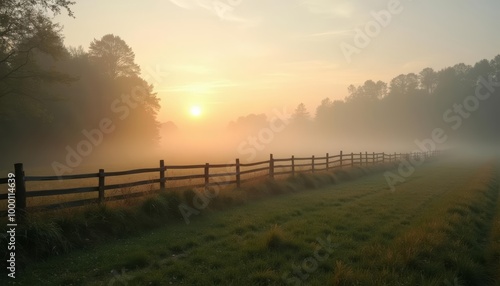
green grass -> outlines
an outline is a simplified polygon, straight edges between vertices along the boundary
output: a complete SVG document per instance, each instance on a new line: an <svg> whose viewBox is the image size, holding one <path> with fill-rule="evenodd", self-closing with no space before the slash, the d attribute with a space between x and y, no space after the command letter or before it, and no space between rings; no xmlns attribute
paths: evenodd
<svg viewBox="0 0 500 286"><path fill-rule="evenodd" d="M221 195L218 203L192 217L190 225L173 219L160 228L154 221L172 215L167 198L150 198L139 207L135 217L125 211L120 215L105 208L92 211L99 219L130 222L135 226L142 220L144 227L132 237L117 239L124 230L115 230L112 241L96 244L42 261L30 263L17 277L17 285L276 285L311 285L499 285L500 226L499 169L493 164L462 164L455 162L433 162L420 167L405 183L398 185L395 192L390 191L382 173L361 176L364 172L360 169L342 174L318 174L275 182L265 181L250 188ZM57 242L60 232L57 228L40 226L51 230L50 239ZM297 186L317 187L301 192ZM184 198L174 196L169 199L177 203ZM348 178L358 178L348 182L338 183ZM316 258L315 253L321 254L321 259ZM87 235L84 230L78 235ZM337 181L334 185L323 185Z"/></svg>
<svg viewBox="0 0 500 286"><path fill-rule="evenodd" d="M169 190L159 194L152 194L139 198L108 202L102 205L91 204L81 208L64 209L51 212L30 213L18 229L17 247L18 266L21 268L35 261L77 249L83 248L118 238L130 237L176 221L183 221L184 217L179 208L181 204L187 208L199 208L195 201L201 190L186 189L175 191ZM197 214L201 211L209 212L243 204L249 201L276 195L310 188L316 186L330 184L340 178L344 180L361 175L364 172L378 172L394 166L390 164L361 168L357 167L340 170L335 170L329 173L299 174L286 180L282 177L277 180L262 179L253 182L243 189L235 190L230 188L216 189L209 189L208 195L216 193L215 197L211 197L207 205L200 210L194 210ZM2 244L6 243L7 236L0 236ZM3 218L2 224L7 225L6 218ZM8 258L6 253L3 258Z"/></svg>

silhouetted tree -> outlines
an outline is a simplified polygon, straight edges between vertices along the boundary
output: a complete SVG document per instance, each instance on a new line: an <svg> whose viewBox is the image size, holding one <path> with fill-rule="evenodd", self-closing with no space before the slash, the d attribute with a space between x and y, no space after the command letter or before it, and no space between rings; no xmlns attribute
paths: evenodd
<svg viewBox="0 0 500 286"><path fill-rule="evenodd" d="M348 92L349 94L345 101L367 100L370 101L381 99L387 94L387 84L381 81L375 82L371 80L367 80L362 86L355 87L353 84L348 87Z"/></svg>
<svg viewBox="0 0 500 286"><path fill-rule="evenodd" d="M495 69L490 63L490 61L484 59L476 63L470 71L471 74L470 77L477 81L478 78L482 76L482 77L486 78L491 75L492 77L495 73Z"/></svg>
<svg viewBox="0 0 500 286"><path fill-rule="evenodd" d="M100 67L102 72L114 79L121 76L127 77L139 75L140 71L140 67L135 63L135 55L131 48L118 36L111 34L107 34L99 40L94 39L89 48L89 57L92 62Z"/></svg>
<svg viewBox="0 0 500 286"><path fill-rule="evenodd" d="M36 51L42 52L55 57L61 54L63 50L59 33L59 25L52 23L50 19L45 13L48 10L55 14L59 14L62 8L67 10L69 16L73 16L70 6L74 4L74 2L63 0L33 0L29 1L19 0L2 0L0 3L0 61L2 72L0 75L0 81L4 81L8 79L16 76L24 71L24 67L32 63L31 61L32 53ZM22 75L25 77L37 77L36 73Z"/></svg>
<svg viewBox="0 0 500 286"><path fill-rule="evenodd" d="M73 14L70 7L74 2L62 0L35 0L31 1L11 0L2 0L0 4L0 120L12 120L20 116L24 117L28 116L41 117L47 120L49 116L46 111L45 100L50 99L50 95L40 86L45 83L61 82L68 83L73 79L65 74L50 68L55 60L64 58L67 54L62 42L59 25L52 23L51 18L45 14L49 11L56 15L65 9L71 17Z"/></svg>
<svg viewBox="0 0 500 286"><path fill-rule="evenodd" d="M436 87L437 83L437 75L435 71L431 68L425 68L419 73L420 87L429 95L433 93Z"/></svg>
<svg viewBox="0 0 500 286"><path fill-rule="evenodd" d="M408 73L410 74L402 74L391 80L390 85L390 95L408 95L414 93L417 89L419 85L419 79L417 75L413 73Z"/></svg>
<svg viewBox="0 0 500 286"><path fill-rule="evenodd" d="M322 100L320 104L316 109L316 111L315 120L320 122L323 121L327 121L328 119L328 117L331 112L332 104L334 103L328 98L326 98Z"/></svg>
<svg viewBox="0 0 500 286"><path fill-rule="evenodd" d="M494 74L499 81L500 79L500 55L497 55L495 58L490 61L490 64L494 71Z"/></svg>
<svg viewBox="0 0 500 286"><path fill-rule="evenodd" d="M297 122L297 123L300 122L300 123L309 121L311 119L310 115L305 106L304 103L300 103L294 111L294 112L292 115L292 121Z"/></svg>

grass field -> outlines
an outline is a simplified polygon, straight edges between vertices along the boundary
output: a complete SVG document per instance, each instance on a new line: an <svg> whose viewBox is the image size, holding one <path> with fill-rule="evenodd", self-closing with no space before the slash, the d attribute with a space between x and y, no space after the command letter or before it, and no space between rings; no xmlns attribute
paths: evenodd
<svg viewBox="0 0 500 286"><path fill-rule="evenodd" d="M134 237L116 240L30 264L17 276L15 285L500 285L500 171L496 163L460 162L445 160L424 165L391 193L381 172L350 181L310 190L271 196L219 211L207 211L192 217L190 225L179 221Z"/></svg>

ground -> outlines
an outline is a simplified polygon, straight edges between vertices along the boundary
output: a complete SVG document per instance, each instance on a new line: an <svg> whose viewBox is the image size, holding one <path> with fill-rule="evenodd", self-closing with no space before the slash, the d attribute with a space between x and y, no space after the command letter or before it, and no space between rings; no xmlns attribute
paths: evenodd
<svg viewBox="0 0 500 286"><path fill-rule="evenodd" d="M391 193L383 173L372 174L350 181L310 190L268 197L216 212L207 211L193 217L189 225L182 222L171 224L140 236L114 241L88 249L75 251L30 265L23 272L17 273L16 285L500 285L500 233L499 168L495 162L468 162L446 159L421 166Z"/></svg>

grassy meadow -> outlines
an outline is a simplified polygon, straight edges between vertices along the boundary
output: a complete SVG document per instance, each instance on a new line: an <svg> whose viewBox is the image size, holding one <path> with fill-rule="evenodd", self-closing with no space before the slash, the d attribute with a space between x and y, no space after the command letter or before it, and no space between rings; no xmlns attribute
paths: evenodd
<svg viewBox="0 0 500 286"><path fill-rule="evenodd" d="M78 214L67 211L67 217L50 220L40 217L31 219L30 232L39 236L26 239L38 243L25 250L27 261L17 276L15 285L500 285L500 170L495 162L460 162L444 160L425 163L391 193L383 173L387 167L370 167L341 170L326 174L304 175L275 182L265 181L242 190L223 191L186 224L174 206L189 197L189 192L146 198L136 211L96 206ZM44 250L48 253L33 253L34 249Z"/></svg>

